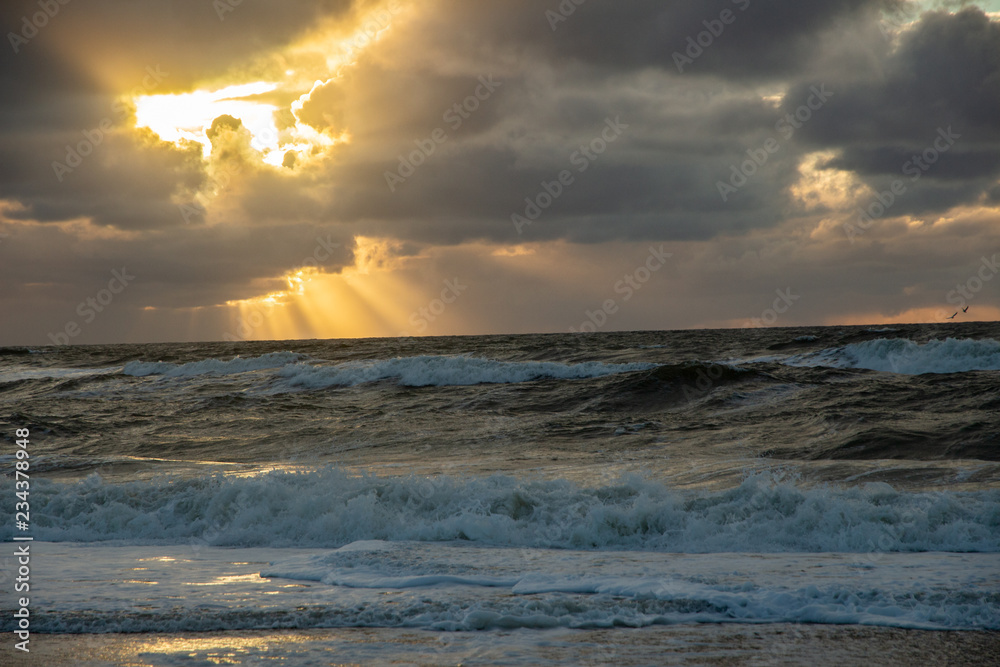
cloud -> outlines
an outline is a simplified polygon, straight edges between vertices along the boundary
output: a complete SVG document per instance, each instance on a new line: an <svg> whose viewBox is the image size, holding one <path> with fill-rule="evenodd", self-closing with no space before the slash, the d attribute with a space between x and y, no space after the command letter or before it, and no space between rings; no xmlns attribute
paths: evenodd
<svg viewBox="0 0 1000 667"><path fill-rule="evenodd" d="M321 132L329 132L336 135L346 130L343 109L345 98L345 94L339 83L333 79L314 87L294 115L297 119Z"/></svg>
<svg viewBox="0 0 1000 667"><path fill-rule="evenodd" d="M928 257L925 278L908 271L912 284L928 284L965 261L930 251L958 228L935 225L941 217L985 220L975 207L996 206L1000 169L1000 24L975 8L930 12L887 34L882 17L909 7L904 3L870 0L833 1L586 2L553 18L561 3L432 1L241 3L219 18L211 3L70 3L15 55L0 62L0 83L16 93L0 99L0 201L4 201L2 254L17 246L37 259L29 269L0 262L0 274L12 295L71 308L80 290L123 262L143 271L121 303L158 308L211 307L280 289L283 274L302 264L322 237L341 246L322 267L332 274L356 265L354 238L368 238L439 264L426 275L462 270L464 276L556 285L550 273L516 273L512 256L494 250L535 243L519 262L570 261L574 252L599 265L603 257L627 258L651 241L680 244L709 268L686 264L693 313L704 296L751 285L766 297L790 274L846 312L856 306L830 286L844 262L857 261L859 285L904 259L869 254L868 244L891 242ZM284 146L267 164L250 117L234 112L217 115L208 130L209 151L196 142L169 142L136 124L130 96L206 90L269 81L267 92L242 99L276 106L274 121ZM857 244L847 244L841 225L894 180L949 127L960 136ZM35 4L18 2L0 9L2 24L14 31ZM552 306L536 289L529 300L542 315L517 321L539 327ZM375 10L385 13L363 45L351 36ZM902 286L889 282L864 308L886 303ZM992 243L988 229L978 222L962 232ZM480 320L498 326L489 306L471 308ZM778 248L809 260L783 263L773 259ZM567 287L574 310L589 299ZM916 305L937 287L911 290ZM730 321L722 313L704 312L705 321ZM500 304L503 289L479 291ZM580 281L581 289L601 291L603 283ZM795 312L820 314L802 300ZM474 252L465 261L447 249ZM816 88L831 91L817 106ZM689 58L679 72L677 52Z"/></svg>
<svg viewBox="0 0 1000 667"><path fill-rule="evenodd" d="M904 175L904 169L920 160L925 151L933 161L926 169L918 165L923 182L920 195L906 199L901 210L915 214L938 212L954 206L978 201L993 188L1000 173L1000 115L994 112L1000 105L1000 23L991 20L978 8L966 8L953 15L946 12L929 12L900 37L898 49L887 55L876 75L868 73L852 78L849 72L830 72L828 78L837 92L825 112L801 129L802 143L839 150L838 156L826 164L829 168L853 171L877 189ZM942 130L957 137L948 152L938 151L944 144L938 130ZM793 100L801 98L807 86L803 82L787 98Z"/></svg>

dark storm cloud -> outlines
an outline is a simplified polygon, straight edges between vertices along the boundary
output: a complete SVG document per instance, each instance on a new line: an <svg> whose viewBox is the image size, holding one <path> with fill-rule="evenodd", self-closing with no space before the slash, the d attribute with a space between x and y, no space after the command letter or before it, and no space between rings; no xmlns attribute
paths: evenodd
<svg viewBox="0 0 1000 667"><path fill-rule="evenodd" d="M920 193L901 201L899 213L937 212L958 204L976 202L983 194L993 188L1000 173L1000 23L992 21L978 9L969 8L954 14L935 12L925 14L913 29L902 36L898 49L886 57L879 70L852 78L849 72L830 72L830 78L836 77L837 95L829 102L829 110L802 128L802 141L817 147L839 149L839 155L826 166L856 172L877 189L885 186L893 180L917 173L932 184L922 183ZM940 130L956 139L947 149ZM804 83L788 97L791 101L802 94Z"/></svg>
<svg viewBox="0 0 1000 667"><path fill-rule="evenodd" d="M764 205L760 192L771 189L774 176L792 177L794 164L775 165L770 174L748 188L739 207L726 205L715 190L713 178L729 176L715 159L662 151L656 165L639 165L628 162L629 144L637 144L623 137L621 146L612 146L582 173L577 170L582 163L577 149L565 150L562 163L549 168L517 168L517 155L508 151L483 151L453 152L425 165L391 195L382 176L387 164L366 165L360 173L332 175L346 185L336 190L329 214L343 220L369 219L365 227L434 243L454 243L479 238L502 242L564 238L592 242L614 238L708 238L722 231L775 225L775 212ZM525 215L526 199L535 200L567 170L573 179L554 203L519 234L511 219L511 214ZM577 164L569 162L570 155L577 155ZM620 148L620 155L611 154Z"/></svg>
<svg viewBox="0 0 1000 667"><path fill-rule="evenodd" d="M794 0L711 0L707 2L661 2L646 0L632 3L585 3L564 22L549 21L555 25L553 38L558 55L573 57L596 66L632 69L655 66L676 71L679 61L685 72L738 77L767 78L791 74L808 68L816 54L816 38L835 21L864 15L872 16L872 10L893 7L899 3L879 0L837 0L819 3ZM675 53L690 58L691 62L676 58Z"/></svg>
<svg viewBox="0 0 1000 667"><path fill-rule="evenodd" d="M54 226L8 228L10 233L3 243L3 252L18 252L21 256L37 258L32 262L0 262L0 282L5 288L5 297L70 301L89 290L111 270L125 267L137 277L127 299L146 305L173 307L190 307L219 304L229 300L246 298L289 287L281 280L272 280L250 285L250 278L279 276L290 270L313 264L332 273L353 261L353 242L350 236L339 234L324 225L286 222L279 225L262 225L252 228L229 226L196 229L174 228L138 242L128 237L80 237L75 233Z"/></svg>
<svg viewBox="0 0 1000 667"><path fill-rule="evenodd" d="M932 145L939 126L969 133L926 174L933 181L894 210L902 213L935 212L956 204L975 202L995 180L997 159L992 145L997 107L997 26L977 10L926 14L895 49L880 27L875 9L897 3L750 3L714 41L682 76L675 69L672 44L735 3L584 3L551 30L542 6L497 4L479 10L444 1L409 29L417 36L416 63L387 70L379 63L364 62L353 75L368 88L350 91L342 101L349 126L361 137L378 134L379 151L334 167L331 215L349 222L366 216L378 230L442 244L481 237L503 242L511 230L510 219L567 165L570 155L593 138L606 118L620 116L631 128L530 227L531 239L700 238L776 225L796 209L787 192L799 177L798 164L805 153L822 148L838 155L826 165L852 171L881 188L880 175L898 177L908 158ZM507 71L503 89L388 196L379 172L392 171L440 121L440 110L461 92L443 55L463 47L473 65ZM780 149L723 202L718 185L769 139L777 140ZM789 86L780 109L764 103L756 87L772 80ZM376 100L377 121L351 107ZM804 110L808 121L788 124L781 119ZM461 23L462 33L445 33L444 24ZM830 90L814 109L814 90ZM370 157L385 154L383 165Z"/></svg>
<svg viewBox="0 0 1000 667"><path fill-rule="evenodd" d="M518 0L499 3L470 3L459 0L448 0L436 3L435 11L418 18L417 30L432 37L432 52L460 51L473 58L493 56L511 50L547 60L578 60L605 72L659 67L677 72L675 53L685 54L689 38L697 40L699 32L715 31L702 40L711 42L686 70L698 74L738 75L742 77L765 78L799 71L808 66L815 54L815 38L836 21L853 19L863 15L874 18L873 10L901 6L896 0L836 0L821 3L792 0L710 0L703 2L640 0L629 2L590 2Z"/></svg>
<svg viewBox="0 0 1000 667"><path fill-rule="evenodd" d="M7 214L12 219L36 220L42 222L57 222L88 216L95 224L112 226L122 229L155 229L183 224L183 220L171 198L174 193L186 189L196 190L205 179L198 149L179 150L176 146L163 142L148 132L137 137L114 132L104 133L95 127L86 130L102 135L99 143L88 142L83 132L55 135L42 147L38 143L13 141L14 153L9 156L21 169L0 182L0 197L20 201L24 206L23 210ZM68 171L57 173L52 164L76 164L66 156L82 145L92 147L75 167L65 167Z"/></svg>
<svg viewBox="0 0 1000 667"><path fill-rule="evenodd" d="M778 209L760 210L771 192L778 193L795 173L795 152L789 148L774 158L742 195L739 207L725 204L714 186L750 146L757 146L780 118L775 109L746 88L723 94L716 83L664 73L625 73L604 85L595 82L592 69L579 65L560 71L555 81L529 65L526 70L458 76L419 69L392 70L378 62L365 62L337 85L340 89L335 106L307 105L313 115L342 117L355 139L338 150L329 168L330 217L347 222L363 220L369 229L435 243L452 243L481 237L506 243L517 237L510 218L564 170L571 170L575 178L530 232L532 241L563 237L595 241L605 238L708 238L719 232L775 224ZM605 146L600 135L614 118L625 126L620 136ZM494 80L497 89L482 102L468 97L481 86L480 79ZM454 105L471 99L471 110L460 123L449 123ZM600 151L595 160L573 163L595 140ZM443 132L444 142L426 143L435 130ZM386 173L403 175L403 182L387 183ZM409 176L410 162L420 162Z"/></svg>
<svg viewBox="0 0 1000 667"><path fill-rule="evenodd" d="M1000 23L990 20L981 10L970 8L955 14L932 12L924 15L913 29L902 36L898 49L886 57L877 70L866 72L827 72L830 77L836 77L837 97L830 103L834 113L810 123L802 136L813 142L831 145L891 145L895 142L925 142L927 130L949 125L975 135L977 141L995 141L1000 139L1000 32ZM801 84L788 98L797 99L807 84Z"/></svg>

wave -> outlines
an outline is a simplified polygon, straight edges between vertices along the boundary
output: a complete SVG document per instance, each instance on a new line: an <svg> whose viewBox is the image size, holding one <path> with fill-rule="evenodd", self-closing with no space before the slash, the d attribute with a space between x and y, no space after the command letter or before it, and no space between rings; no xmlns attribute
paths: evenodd
<svg viewBox="0 0 1000 667"><path fill-rule="evenodd" d="M336 386L350 386L394 378L403 386L450 386L492 383L516 383L542 379L582 379L655 368L655 363L627 363L623 364L588 362L571 364L554 362L515 361L501 361L462 355L426 355L377 360L353 361L330 365L305 363L306 355L289 352L278 352L255 357L237 357L231 360L209 359L179 365L166 362L129 362L124 366L123 374L137 377L160 376L168 378L231 375L263 370L277 370L273 378L281 385L274 389L288 388L319 389Z"/></svg>
<svg viewBox="0 0 1000 667"><path fill-rule="evenodd" d="M56 368L12 367L0 371L0 384L30 380L70 380L114 373L118 372L116 368L102 369Z"/></svg>
<svg viewBox="0 0 1000 667"><path fill-rule="evenodd" d="M845 488L828 487L806 488L763 475L749 476L739 487L724 491L679 492L645 478L625 478L613 485L587 489L564 480L527 481L505 476L479 477L386 478L351 475L339 468L302 473L276 472L246 479L222 475L109 483L94 475L74 484L39 479L32 484L32 508L40 518L33 525L35 539L84 542L117 541L135 544L170 544L198 540L214 546L337 547L360 540L469 541L498 546L629 549L700 553L735 552L1000 551L1000 491L914 493L897 491L884 483ZM7 479L0 486L12 497L14 481ZM0 536L9 540L14 529L4 524Z"/></svg>
<svg viewBox="0 0 1000 667"><path fill-rule="evenodd" d="M1000 370L1000 342L992 339L958 339L932 340L922 344L903 338L877 339L790 357L782 361L788 366L823 366L837 368L856 368L910 375L929 373L947 373Z"/></svg>
<svg viewBox="0 0 1000 667"><path fill-rule="evenodd" d="M125 364L122 374L138 377L157 375L168 377L188 377L204 375L229 375L261 370L278 368L304 359L306 355L290 352L274 352L255 357L236 357L230 360L208 359L182 364L175 364L167 362L153 362L133 361Z"/></svg>
<svg viewBox="0 0 1000 667"><path fill-rule="evenodd" d="M452 386L494 383L517 383L543 379L584 379L654 368L654 364L640 363L614 364L595 362L568 364L553 362L501 361L465 356L422 355L384 360L348 362L332 366L320 366L308 364L296 364L285 367L279 373L287 386L319 389L334 386L350 386L387 379L395 379L403 386Z"/></svg>
<svg viewBox="0 0 1000 667"><path fill-rule="evenodd" d="M695 361L682 364L663 364L650 369L616 378L610 385L602 390L596 402L591 394L583 398L595 408L630 411L659 410L686 404L709 395L712 391L724 387L753 381L771 379L767 374L725 362L716 363Z"/></svg>
<svg viewBox="0 0 1000 667"><path fill-rule="evenodd" d="M12 346L14 347L0 347L0 356L16 356L42 353L39 351L24 347Z"/></svg>

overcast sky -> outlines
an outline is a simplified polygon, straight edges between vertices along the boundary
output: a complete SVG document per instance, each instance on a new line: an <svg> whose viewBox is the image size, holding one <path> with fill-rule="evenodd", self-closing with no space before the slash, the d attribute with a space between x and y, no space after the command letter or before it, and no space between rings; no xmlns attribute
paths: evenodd
<svg viewBox="0 0 1000 667"><path fill-rule="evenodd" d="M0 70L0 345L540 332L911 322L1000 318L1000 120L1000 7L995 3L762 0L653 1L567 0L289 0L13 1L0 8L5 45Z"/></svg>

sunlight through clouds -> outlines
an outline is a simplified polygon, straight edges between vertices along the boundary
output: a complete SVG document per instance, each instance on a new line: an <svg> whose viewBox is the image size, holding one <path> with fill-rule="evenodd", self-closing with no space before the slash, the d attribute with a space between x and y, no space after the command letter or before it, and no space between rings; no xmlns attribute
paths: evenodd
<svg viewBox="0 0 1000 667"><path fill-rule="evenodd" d="M254 137L252 146L263 153L278 149L278 133L272 116L277 109L273 104L247 99L275 90L279 84L264 82L228 86L215 91L195 91L190 93L150 95L135 99L137 127L148 127L166 141L175 142L186 139L203 144L204 157L208 157L211 151L211 143L206 133L213 120L222 115L230 115L240 119Z"/></svg>
<svg viewBox="0 0 1000 667"><path fill-rule="evenodd" d="M150 129L165 141L179 143L185 140L201 143L204 160L210 159L212 147L209 131L217 117L228 115L240 120L251 136L250 146L260 154L261 161L274 167L292 167L300 158L318 154L338 144L350 141L350 132L343 127L333 131L318 130L309 123L301 122L302 109L315 92L335 80L342 70L355 64L359 55L380 40L402 9L396 0L374 5L367 15L360 18L353 32L345 33L342 24L332 22L310 32L284 49L270 56L277 62L302 63L302 67L284 68L282 81L256 81L179 93L142 95L133 99L136 109L136 127ZM294 121L291 125L279 126L276 117L290 111ZM291 96L295 98L290 104L278 105L273 100ZM325 68L316 68L317 57L325 64ZM290 92L304 87L308 89L296 95ZM308 83L309 74L319 78ZM294 159L286 157L292 151Z"/></svg>
<svg viewBox="0 0 1000 667"><path fill-rule="evenodd" d="M809 211L820 210L848 210L864 195L871 190L852 172L834 168L827 165L837 154L830 151L820 151L804 155L801 159L799 166L799 180L790 186L790 194Z"/></svg>

